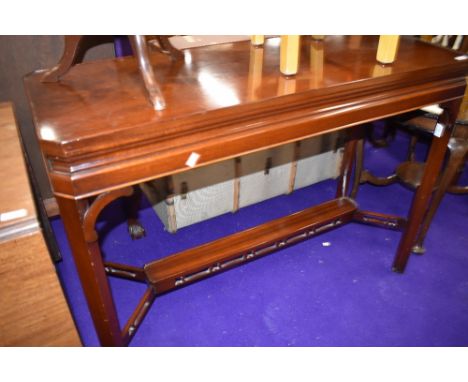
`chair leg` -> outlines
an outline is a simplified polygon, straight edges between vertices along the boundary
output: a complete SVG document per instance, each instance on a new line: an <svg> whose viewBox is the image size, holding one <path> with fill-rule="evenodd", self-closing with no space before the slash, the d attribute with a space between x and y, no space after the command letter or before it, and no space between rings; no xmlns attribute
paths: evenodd
<svg viewBox="0 0 468 382"><path fill-rule="evenodd" d="M351 198L356 199L357 194L362 177L363 173L364 148L364 139L359 139L356 144L355 172L352 189L350 195Z"/></svg>
<svg viewBox="0 0 468 382"><path fill-rule="evenodd" d="M423 244L431 223L438 208L447 190L452 183L461 165L463 165L464 159L467 149L466 145L457 145L455 141L457 140L452 138L449 144L450 156L445 170L443 173L440 185L434 194L431 201L415 243L413 247L412 252L419 254L423 254L425 251Z"/></svg>
<svg viewBox="0 0 468 382"><path fill-rule="evenodd" d="M173 46L169 39L172 36L166 35L167 36L160 35L155 37L159 45L162 52L171 56L172 59L175 60L183 58L184 55L182 51L179 50Z"/></svg>
<svg viewBox="0 0 468 382"><path fill-rule="evenodd" d="M390 143L390 141L394 139L396 133L396 129L395 125L384 121L384 129L381 137L378 137L375 135L374 126L371 124L368 125L366 130L367 136L368 141L375 147L387 147Z"/></svg>
<svg viewBox="0 0 468 382"><path fill-rule="evenodd" d="M41 80L43 82L57 82L60 78L62 76L67 73L72 66L77 62L80 51L80 47L85 37L86 36L74 35L67 35L64 39L64 49L63 54L58 64L53 68L45 73Z"/></svg>
<svg viewBox="0 0 468 382"><path fill-rule="evenodd" d="M353 188L351 195L354 197L357 193L358 184L370 183L370 184L378 186L386 186L394 183L397 181L397 177L396 173L391 174L386 177L378 177L374 175L368 170L363 169L364 144L364 140L360 141L362 142L358 142L356 154L356 177L354 181Z"/></svg>
<svg viewBox="0 0 468 382"><path fill-rule="evenodd" d="M415 161L415 150L418 139L419 138L415 135L412 135L410 140L410 144L408 149L407 160L413 162Z"/></svg>
<svg viewBox="0 0 468 382"><path fill-rule="evenodd" d="M447 192L457 194L464 194L468 193L468 185L462 186L464 185L459 185L459 180L464 170L464 163L465 165L468 158L468 151L465 155L464 159L458 169L450 186L449 187Z"/></svg>
<svg viewBox="0 0 468 382"><path fill-rule="evenodd" d="M147 234L143 226L138 219L139 215L139 209L141 204L142 194L141 188L137 185L133 187L133 194L130 196L124 199L125 212L127 216L128 231L130 235L133 240L142 238Z"/></svg>
<svg viewBox="0 0 468 382"><path fill-rule="evenodd" d="M356 158L356 147L358 146L358 142L363 140L361 127L357 127L349 132L348 133L348 139L345 145L344 149L344 153L341 165L340 176L338 177L338 181L336 194L335 198L346 197L352 197L352 192L357 193L356 187L354 182L351 191L351 178L353 174L353 170ZM355 171L355 178L361 175Z"/></svg>
<svg viewBox="0 0 468 382"><path fill-rule="evenodd" d="M375 176L369 171L364 169L363 163L364 151L364 139L357 142L356 153L356 175L353 183L353 187L350 196L355 198L358 190L359 184L369 183L378 186L384 186L392 184L396 182L397 178L396 174L394 173L386 177L379 177ZM391 126L386 123L384 136L381 140L374 137L372 125L368 125L365 129L368 141L375 147L383 147L388 146L389 142L388 138L391 134L390 133Z"/></svg>
<svg viewBox="0 0 468 382"><path fill-rule="evenodd" d="M145 36L140 35L130 36L130 42L135 56L138 62L140 74L144 83L148 98L149 101L155 109L160 111L165 109L166 104L158 83L156 80L154 72L149 58L147 42L146 41Z"/></svg>

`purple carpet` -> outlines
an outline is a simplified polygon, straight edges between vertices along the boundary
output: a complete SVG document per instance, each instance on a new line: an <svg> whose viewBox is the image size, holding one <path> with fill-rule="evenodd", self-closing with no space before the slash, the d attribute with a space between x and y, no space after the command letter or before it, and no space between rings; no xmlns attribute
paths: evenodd
<svg viewBox="0 0 468 382"><path fill-rule="evenodd" d="M133 340L130 346L468 346L468 197L448 194L444 199L426 239L427 253L423 256L412 255L404 274L392 273L391 266L400 236L398 232L352 223L234 269L157 298ZM180 230L175 234L167 233L147 202L142 206L141 215L148 236L132 242L127 233L122 210L118 202L108 207L104 212L98 226L102 236L102 249L106 259L140 266L149 261L308 207L334 197L336 181L330 180L243 209L234 214L227 214ZM64 259L57 267L84 344L88 346L99 345L71 256L60 218L52 222ZM413 192L397 184L388 187L362 186L357 197L360 208L406 216ZM389 149L366 148L366 165L379 175L388 174L403 157L409 137L400 132ZM111 284L122 326L146 289L142 284L111 278ZM466 171L461 180L467 184L468 178Z"/></svg>

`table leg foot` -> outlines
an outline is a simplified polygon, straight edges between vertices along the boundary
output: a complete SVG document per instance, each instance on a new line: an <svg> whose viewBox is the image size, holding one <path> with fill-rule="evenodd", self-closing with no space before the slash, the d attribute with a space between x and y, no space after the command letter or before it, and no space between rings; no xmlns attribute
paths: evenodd
<svg viewBox="0 0 468 382"><path fill-rule="evenodd" d="M412 253L419 255L423 255L426 251L426 249L421 245L414 245L412 249Z"/></svg>
<svg viewBox="0 0 468 382"><path fill-rule="evenodd" d="M142 194L141 188L137 185L132 187L134 192L129 196L125 198L124 205L125 212L127 216L127 222L128 230L129 234L133 240L139 239L146 236L146 230L138 219L140 206L141 206Z"/></svg>
<svg viewBox="0 0 468 382"><path fill-rule="evenodd" d="M404 273L404 269L399 268L395 266L393 266L392 269L392 271L399 274L403 274Z"/></svg>
<svg viewBox="0 0 468 382"><path fill-rule="evenodd" d="M128 228L128 232L133 241L142 238L146 236L146 231L142 224L136 219L129 218L127 222Z"/></svg>

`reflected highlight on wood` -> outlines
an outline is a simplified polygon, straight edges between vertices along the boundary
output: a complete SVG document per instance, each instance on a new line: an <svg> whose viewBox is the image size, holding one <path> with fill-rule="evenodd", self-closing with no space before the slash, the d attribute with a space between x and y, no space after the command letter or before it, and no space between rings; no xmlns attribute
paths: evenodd
<svg viewBox="0 0 468 382"><path fill-rule="evenodd" d="M257 100L257 93L261 85L262 81L262 72L263 64L264 48L252 47L250 49L249 73L248 76L248 98L251 100Z"/></svg>
<svg viewBox="0 0 468 382"><path fill-rule="evenodd" d="M372 76L375 77L379 77L389 75L392 73L393 67L391 66L384 66L380 64L375 64L372 71Z"/></svg>
<svg viewBox="0 0 468 382"><path fill-rule="evenodd" d="M280 77L278 80L278 96L293 94L296 90L296 85L297 81L294 77L290 78L286 77Z"/></svg>
<svg viewBox="0 0 468 382"><path fill-rule="evenodd" d="M312 41L310 45L310 57L311 87L313 88L317 88L321 86L323 81L324 73L324 44L319 41Z"/></svg>

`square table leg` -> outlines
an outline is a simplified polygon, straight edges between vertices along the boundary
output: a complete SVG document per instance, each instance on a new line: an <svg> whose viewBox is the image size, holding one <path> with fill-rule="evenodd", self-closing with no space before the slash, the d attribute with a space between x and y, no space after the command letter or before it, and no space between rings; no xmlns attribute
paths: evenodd
<svg viewBox="0 0 468 382"><path fill-rule="evenodd" d="M69 199L57 196L57 201L70 245L83 290L88 303L89 308L100 342L104 346L120 346L124 345L119 322L116 310L105 271L99 245L97 240L90 240L86 238L85 229L83 223L85 214L87 210L87 205L86 201Z"/></svg>
<svg viewBox="0 0 468 382"><path fill-rule="evenodd" d="M434 135L428 156L421 184L417 189L413 198L408 218L408 222L401 238L393 264L393 270L397 272L403 272L405 268L418 234L420 230L438 177L440 173L447 147L457 115L461 100L457 99L442 105L444 111L437 121L446 127L440 137Z"/></svg>

